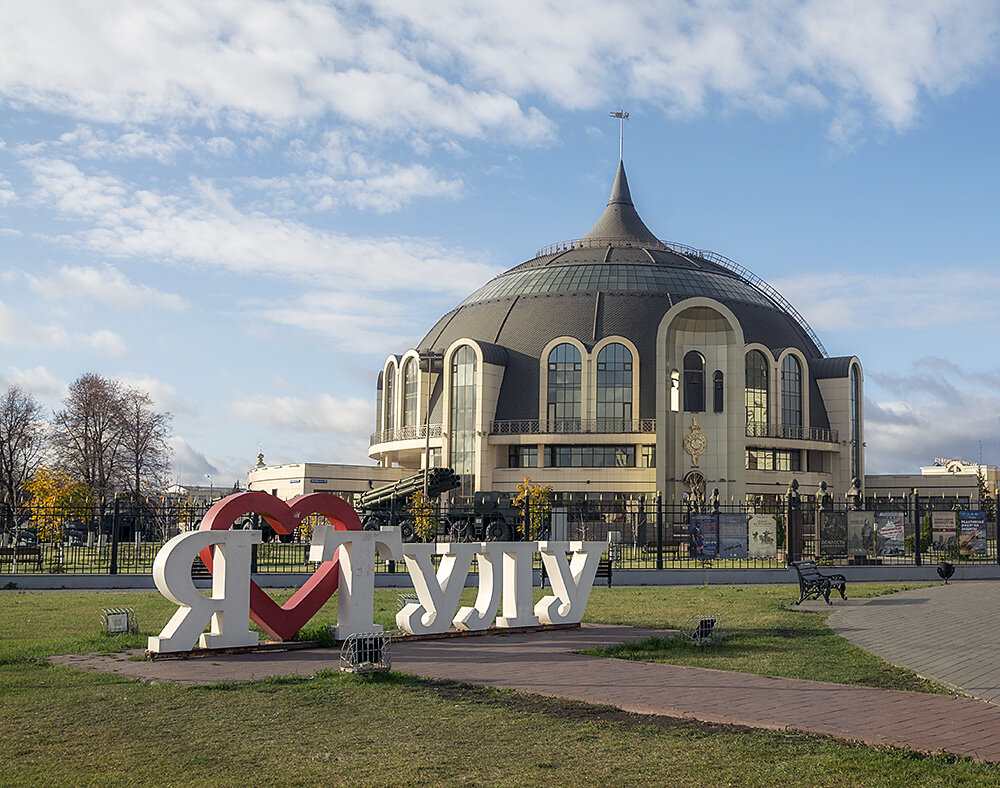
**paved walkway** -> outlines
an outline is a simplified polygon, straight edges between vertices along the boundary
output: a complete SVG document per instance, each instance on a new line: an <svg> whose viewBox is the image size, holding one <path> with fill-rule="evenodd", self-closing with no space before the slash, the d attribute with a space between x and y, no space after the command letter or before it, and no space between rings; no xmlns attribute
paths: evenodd
<svg viewBox="0 0 1000 788"><path fill-rule="evenodd" d="M964 582L945 584L869 599L850 600L848 605L835 598L835 611L828 619L828 623L835 632L861 648L895 665L911 669L920 675L977 698L1000 705L1000 581Z"/></svg>
<svg viewBox="0 0 1000 788"><path fill-rule="evenodd" d="M725 671L589 657L572 652L596 646L643 639L657 632L628 627L586 626L580 629L393 644L392 668L425 677L468 682L614 706L631 711L766 728L802 730L880 745L892 745L930 752L939 750L1000 763L1000 707L973 699L846 686L814 681L773 678ZM189 660L129 661L125 655L66 655L53 661L75 667L105 670L150 681L176 681L187 684L294 674L310 675L321 669L338 668L338 651L318 650L219 656Z"/></svg>

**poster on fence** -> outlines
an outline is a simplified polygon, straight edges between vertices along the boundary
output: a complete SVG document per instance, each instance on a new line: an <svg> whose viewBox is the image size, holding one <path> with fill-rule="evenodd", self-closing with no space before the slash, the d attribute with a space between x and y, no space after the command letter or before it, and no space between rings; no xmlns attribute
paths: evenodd
<svg viewBox="0 0 1000 788"><path fill-rule="evenodd" d="M719 549L720 557L730 559L742 559L747 557L748 550L747 531L747 516L743 513L719 513Z"/></svg>
<svg viewBox="0 0 1000 788"><path fill-rule="evenodd" d="M817 513L820 555L845 555L847 548L847 512L821 511Z"/></svg>
<svg viewBox="0 0 1000 788"><path fill-rule="evenodd" d="M755 514L750 516L748 527L749 535L748 553L750 558L757 558L774 559L776 555L777 544L776 539L776 517L771 514Z"/></svg>
<svg viewBox="0 0 1000 788"><path fill-rule="evenodd" d="M942 550L955 549L957 545L957 532L955 511L933 511L931 515L933 549Z"/></svg>
<svg viewBox="0 0 1000 788"><path fill-rule="evenodd" d="M877 554L881 556L903 556L905 551L905 543L904 514L900 512L884 512L878 514L876 518L877 528Z"/></svg>
<svg viewBox="0 0 1000 788"><path fill-rule="evenodd" d="M986 517L984 511L958 511L959 535L958 540L959 550L962 555L979 556L986 556Z"/></svg>
<svg viewBox="0 0 1000 788"><path fill-rule="evenodd" d="M848 555L873 555L876 549L875 530L875 517L873 513L868 511L849 511L847 515Z"/></svg>
<svg viewBox="0 0 1000 788"><path fill-rule="evenodd" d="M693 545L692 556L709 559L717 557L718 551L718 539L716 515L691 515L689 530L692 547Z"/></svg>

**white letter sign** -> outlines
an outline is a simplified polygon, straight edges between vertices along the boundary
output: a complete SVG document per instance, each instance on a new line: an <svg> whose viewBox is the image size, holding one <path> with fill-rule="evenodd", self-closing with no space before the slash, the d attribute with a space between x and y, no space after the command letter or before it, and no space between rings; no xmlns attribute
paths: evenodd
<svg viewBox="0 0 1000 788"><path fill-rule="evenodd" d="M251 545L261 541L261 532L254 530L222 531L223 530L187 532L174 537L163 546L154 560L153 571L154 582L162 595L180 606L158 637L148 637L148 650L154 652L189 651L197 643L203 648L228 648L258 645L258 634L249 630L249 609ZM215 544L212 589L211 597L204 597L192 582L191 569L196 556L202 549ZM210 633L202 633L210 622Z"/></svg>
<svg viewBox="0 0 1000 788"><path fill-rule="evenodd" d="M599 541L584 542L542 541L537 544L555 596L542 597L533 609L542 624L578 623L582 620L603 551L607 548L607 543ZM572 553L572 560L567 560L567 553Z"/></svg>

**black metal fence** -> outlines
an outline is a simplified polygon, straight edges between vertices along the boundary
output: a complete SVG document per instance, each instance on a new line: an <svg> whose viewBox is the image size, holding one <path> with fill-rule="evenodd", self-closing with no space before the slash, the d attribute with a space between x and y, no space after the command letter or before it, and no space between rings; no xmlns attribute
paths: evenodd
<svg viewBox="0 0 1000 788"><path fill-rule="evenodd" d="M822 506L810 498L793 507L780 497L695 511L683 504L662 502L659 498L560 502L526 513L504 501L463 507L440 505L420 512L411 508L361 512L365 527L395 526L405 541L501 541L536 539L604 541L616 569L779 569L803 557L834 565L917 565L942 561L1000 564L997 546L996 500L988 499L980 504L957 498L910 497L866 500L859 510ZM209 506L178 503L133 506L120 502L99 511L94 508L32 509L18 517L0 516L0 573L149 574L158 549L172 536L198 527ZM253 573L309 572L316 566L308 560L312 529L321 517L306 518L292 535L277 535L259 516L249 515L234 526L262 529L264 541L253 548ZM379 558L376 571L395 571L400 567Z"/></svg>

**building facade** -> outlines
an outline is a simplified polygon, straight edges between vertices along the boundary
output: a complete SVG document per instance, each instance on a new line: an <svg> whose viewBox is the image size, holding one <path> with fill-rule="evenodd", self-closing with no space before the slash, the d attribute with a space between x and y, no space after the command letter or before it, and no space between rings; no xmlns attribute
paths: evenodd
<svg viewBox="0 0 1000 788"><path fill-rule="evenodd" d="M620 163L605 213L585 236L540 250L532 259L491 280L438 321L417 346L387 357L377 382L377 422L368 453L383 468L414 472L427 464L452 466L464 479L460 497L483 491L512 492L524 476L552 486L557 495L632 498L662 493L668 500L690 495L704 502L716 489L724 501L782 495L794 476L807 496L823 482L841 497L855 478L864 480L863 371L857 356L830 358L807 323L774 289L741 266L717 254L659 240L643 222L632 203L624 166Z"/></svg>

